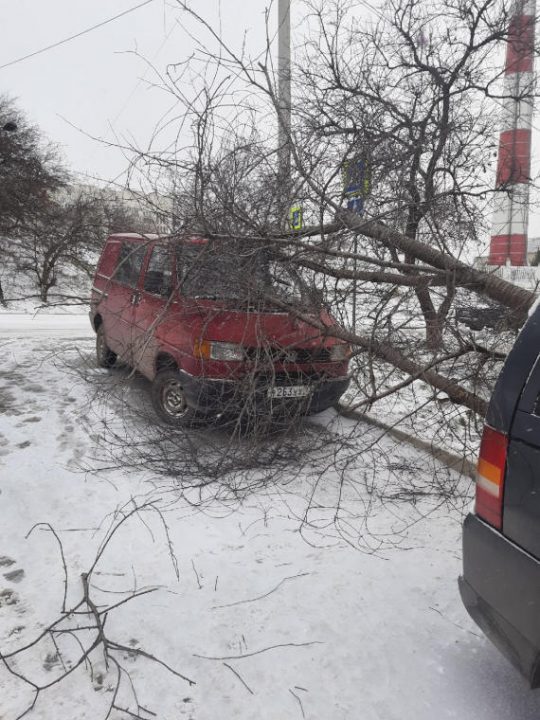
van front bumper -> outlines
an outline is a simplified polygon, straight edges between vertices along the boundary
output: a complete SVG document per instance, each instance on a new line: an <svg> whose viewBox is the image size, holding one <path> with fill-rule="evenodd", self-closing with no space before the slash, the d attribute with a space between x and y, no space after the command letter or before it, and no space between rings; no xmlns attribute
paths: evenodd
<svg viewBox="0 0 540 720"><path fill-rule="evenodd" d="M463 574L459 579L459 587L462 600L469 614L485 634L529 682L532 688L540 687L540 562L474 515L470 514L465 521L463 531Z"/></svg>
<svg viewBox="0 0 540 720"><path fill-rule="evenodd" d="M182 387L188 404L202 414L206 415L230 412L236 413L253 408L255 412L272 413L285 412L293 408L307 414L319 412L334 405L344 393L350 382L349 377L327 378L311 383L309 396L302 398L269 398L268 391L272 385L267 381L256 377L239 380L224 380L193 376L180 369ZM297 385L302 383L292 380L288 383L277 381L275 386Z"/></svg>

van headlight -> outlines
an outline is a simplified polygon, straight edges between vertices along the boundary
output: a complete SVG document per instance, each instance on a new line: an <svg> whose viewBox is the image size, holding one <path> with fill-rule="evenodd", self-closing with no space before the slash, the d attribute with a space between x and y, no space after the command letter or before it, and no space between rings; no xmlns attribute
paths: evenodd
<svg viewBox="0 0 540 720"><path fill-rule="evenodd" d="M245 358L245 351L243 346L238 344L214 341L203 340L195 341L194 350L194 354L197 358L225 361L243 361Z"/></svg>
<svg viewBox="0 0 540 720"><path fill-rule="evenodd" d="M345 343L338 343L340 344L333 345L330 350L330 357L331 361L344 361L350 358L351 353L351 349L349 345Z"/></svg>

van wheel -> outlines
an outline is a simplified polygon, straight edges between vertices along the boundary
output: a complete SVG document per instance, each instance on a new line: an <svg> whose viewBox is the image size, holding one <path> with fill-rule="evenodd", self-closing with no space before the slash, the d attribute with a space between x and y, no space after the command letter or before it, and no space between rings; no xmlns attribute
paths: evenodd
<svg viewBox="0 0 540 720"><path fill-rule="evenodd" d="M115 364L117 356L107 345L105 337L103 323L97 328L96 335L96 358L98 367L109 368Z"/></svg>
<svg viewBox="0 0 540 720"><path fill-rule="evenodd" d="M192 424L197 417L196 411L188 405L184 393L177 370L170 369L158 372L152 384L151 393L152 403L158 417L169 425L184 426Z"/></svg>

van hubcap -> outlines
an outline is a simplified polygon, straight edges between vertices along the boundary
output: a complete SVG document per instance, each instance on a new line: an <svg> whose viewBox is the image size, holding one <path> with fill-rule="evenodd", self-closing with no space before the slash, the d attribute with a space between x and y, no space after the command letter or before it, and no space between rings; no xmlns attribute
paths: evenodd
<svg viewBox="0 0 540 720"><path fill-rule="evenodd" d="M176 380L169 380L163 387L161 395L162 406L166 413L172 417L179 418L186 414L188 408L180 382Z"/></svg>

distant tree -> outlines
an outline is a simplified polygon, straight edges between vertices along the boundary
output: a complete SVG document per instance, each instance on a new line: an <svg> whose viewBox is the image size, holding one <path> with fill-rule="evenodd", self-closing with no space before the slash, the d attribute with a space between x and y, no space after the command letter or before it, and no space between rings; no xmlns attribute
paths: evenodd
<svg viewBox="0 0 540 720"><path fill-rule="evenodd" d="M23 112L19 110L13 100L5 96L0 96L0 256L4 262L12 247L12 243L8 239L19 230L22 223L37 215L48 204L50 193L55 192L66 183L67 174L60 161L58 150L54 145L45 143L38 129L29 123ZM2 287L0 282L0 302L5 303Z"/></svg>
<svg viewBox="0 0 540 720"><path fill-rule="evenodd" d="M28 215L19 222L16 233L15 245L16 251L16 265L18 269L34 276L38 287L41 301L47 303L49 291L57 284L58 271L67 263L86 270L91 255L103 240L106 224L103 202L91 193L80 192L60 194L41 205L39 211Z"/></svg>
<svg viewBox="0 0 540 720"><path fill-rule="evenodd" d="M59 273L71 266L83 271L89 276L93 275L98 254L107 235L117 232L155 232L155 225L132 205L96 187L75 185L50 195L37 210L19 221L11 242L12 253L16 268L34 277L43 303L48 302L50 290L56 286Z"/></svg>
<svg viewBox="0 0 540 720"><path fill-rule="evenodd" d="M22 112L18 109L13 101L5 96L0 96L0 164L0 229L4 234L12 231L23 219L39 210L47 201L48 194L64 185L67 180L67 173L61 163L57 147L50 143L45 143L39 129L30 124Z"/></svg>

